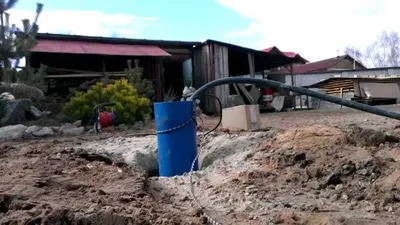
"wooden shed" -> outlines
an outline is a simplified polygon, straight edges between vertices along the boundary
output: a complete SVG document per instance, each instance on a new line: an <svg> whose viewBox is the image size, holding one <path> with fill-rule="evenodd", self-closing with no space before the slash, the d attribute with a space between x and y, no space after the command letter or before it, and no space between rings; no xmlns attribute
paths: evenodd
<svg viewBox="0 0 400 225"><path fill-rule="evenodd" d="M30 66L38 70L41 64L47 65L47 79L50 84L50 92L66 93L68 96L70 88L76 88L85 81L104 76L105 73L114 77L126 76L124 70L126 69L128 60L138 60L140 68L143 68L143 77L152 81L155 89L155 101L163 101L166 91L171 87L175 89L178 94L182 92L184 85L184 78L192 76L191 71L184 71L182 68L191 62L192 52L193 47L201 42L170 41L138 39L116 38L87 36L40 33L37 36L37 43L31 50L31 54L28 60Z"/></svg>
<svg viewBox="0 0 400 225"><path fill-rule="evenodd" d="M290 64L293 60L286 56L278 54L264 52L227 43L212 40L208 40L196 46L193 51L193 87L198 88L207 83L217 79L238 76L255 76L256 72L264 73L262 71L281 66ZM228 85L222 85L214 88L207 93L217 96L221 100L223 107L227 106L233 88ZM202 98L202 108L205 113L218 113L221 111L217 106L215 99L207 98Z"/></svg>

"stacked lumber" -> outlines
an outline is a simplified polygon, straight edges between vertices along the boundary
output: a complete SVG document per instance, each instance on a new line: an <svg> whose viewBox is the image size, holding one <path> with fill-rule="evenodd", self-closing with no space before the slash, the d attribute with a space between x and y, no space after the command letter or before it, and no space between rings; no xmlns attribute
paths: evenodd
<svg viewBox="0 0 400 225"><path fill-rule="evenodd" d="M350 92L354 92L354 82L350 79L336 79L338 80L333 80L329 81L324 84L321 85L320 90L329 95L340 96L342 92L343 93Z"/></svg>

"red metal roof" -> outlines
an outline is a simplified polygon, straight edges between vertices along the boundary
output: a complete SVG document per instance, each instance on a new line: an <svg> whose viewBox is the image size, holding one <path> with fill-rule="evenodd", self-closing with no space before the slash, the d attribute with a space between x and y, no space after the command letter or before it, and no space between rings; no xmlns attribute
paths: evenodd
<svg viewBox="0 0 400 225"><path fill-rule="evenodd" d="M291 58L295 59L299 59L297 60L300 61L303 63L308 63L309 61L301 56L300 54L293 52L283 52L284 55Z"/></svg>
<svg viewBox="0 0 400 225"><path fill-rule="evenodd" d="M55 40L38 40L36 46L30 51L34 52L57 53L82 54L107 55L115 55L138 56L171 56L169 53L160 48L156 46L148 45L137 45L115 44L102 43L77 41Z"/></svg>
<svg viewBox="0 0 400 225"><path fill-rule="evenodd" d="M271 53L275 53L279 54L284 55L283 52L282 52L275 46L274 46L261 50L264 52Z"/></svg>
<svg viewBox="0 0 400 225"><path fill-rule="evenodd" d="M306 64L293 66L293 73L296 74L306 73L319 72L325 72L344 59L351 56L345 55L341 56L339 56L319 61ZM290 73L290 70L287 69L283 67L284 68L280 68L279 72L282 73Z"/></svg>
<svg viewBox="0 0 400 225"><path fill-rule="evenodd" d="M275 49L275 46L274 46L261 50L265 52L270 52L274 47Z"/></svg>
<svg viewBox="0 0 400 225"><path fill-rule="evenodd" d="M276 53L279 54L284 55L293 59L296 59L297 62L305 63L309 62L308 60L302 57L297 53L291 52L283 52L278 48L275 46L274 46L261 50L264 52L272 53Z"/></svg>
<svg viewBox="0 0 400 225"><path fill-rule="evenodd" d="M291 58L295 58L298 54L293 52L283 52L283 54Z"/></svg>

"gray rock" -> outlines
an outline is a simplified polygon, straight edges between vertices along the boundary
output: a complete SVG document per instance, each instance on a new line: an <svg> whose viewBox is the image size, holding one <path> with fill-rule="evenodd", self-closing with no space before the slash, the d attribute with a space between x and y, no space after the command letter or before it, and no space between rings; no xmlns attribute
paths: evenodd
<svg viewBox="0 0 400 225"><path fill-rule="evenodd" d="M321 184L317 181L312 181L308 183L308 186L313 189L316 190L320 190L321 188Z"/></svg>
<svg viewBox="0 0 400 225"><path fill-rule="evenodd" d="M10 83L0 82L0 93L7 92L11 93L16 99L20 99L25 98L35 101L43 100L45 97L43 91L38 88L24 84L20 83Z"/></svg>
<svg viewBox="0 0 400 225"><path fill-rule="evenodd" d="M11 94L7 92L3 92L5 93L1 93L0 96L0 101L10 101L15 100L15 97Z"/></svg>
<svg viewBox="0 0 400 225"><path fill-rule="evenodd" d="M17 124L19 125L12 125L8 126L0 127L0 141L12 140L21 138L24 134L27 127L21 124Z"/></svg>
<svg viewBox="0 0 400 225"><path fill-rule="evenodd" d="M129 129L129 127L125 124L119 124L116 128L118 129L116 130L125 131Z"/></svg>
<svg viewBox="0 0 400 225"><path fill-rule="evenodd" d="M135 122L135 124L133 125L133 129L136 130L141 130L144 128L144 124L143 121L139 121Z"/></svg>
<svg viewBox="0 0 400 225"><path fill-rule="evenodd" d="M143 119L144 126L149 126L151 123L152 121L151 116L152 115L146 114Z"/></svg>
<svg viewBox="0 0 400 225"><path fill-rule="evenodd" d="M83 126L82 125L82 121L80 120L77 121L72 124L72 126L77 127Z"/></svg>
<svg viewBox="0 0 400 225"><path fill-rule="evenodd" d="M75 127L71 125L67 124L65 125L64 125L60 128L59 133L63 135L70 136L78 136L84 133L84 127Z"/></svg>
<svg viewBox="0 0 400 225"><path fill-rule="evenodd" d="M31 106L31 108L30 113L37 119L41 118L44 114L45 115L44 113L34 106Z"/></svg>
<svg viewBox="0 0 400 225"><path fill-rule="evenodd" d="M56 133L58 133L60 131L60 127L56 126L52 126L51 129Z"/></svg>
<svg viewBox="0 0 400 225"><path fill-rule="evenodd" d="M19 100L5 101L0 102L0 115L1 119L0 122L0 126L4 126L13 125L19 124L26 120L26 112L30 112L31 108L31 101L28 99L17 99Z"/></svg>
<svg viewBox="0 0 400 225"><path fill-rule="evenodd" d="M371 204L369 205L364 209L368 212L377 212L377 209L375 205Z"/></svg>
<svg viewBox="0 0 400 225"><path fill-rule="evenodd" d="M89 129L86 133L89 134L94 134L95 133L94 128Z"/></svg>
<svg viewBox="0 0 400 225"><path fill-rule="evenodd" d="M28 127L25 132L29 134L30 134L39 130L39 127L37 125L33 125L33 126Z"/></svg>
<svg viewBox="0 0 400 225"><path fill-rule="evenodd" d="M38 137L45 137L54 136L55 134L53 130L51 128L47 127L44 127L32 133L33 136Z"/></svg>
<svg viewBox="0 0 400 225"><path fill-rule="evenodd" d="M130 157L128 157L127 161L131 163L134 162L134 164L138 166L149 174L153 173L153 172L158 170L158 161L157 154L153 151L150 150L146 151L134 151Z"/></svg>

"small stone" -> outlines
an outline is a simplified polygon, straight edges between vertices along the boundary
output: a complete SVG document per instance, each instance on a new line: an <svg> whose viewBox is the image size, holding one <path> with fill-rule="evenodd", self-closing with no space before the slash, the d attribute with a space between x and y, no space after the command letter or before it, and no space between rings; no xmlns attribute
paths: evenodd
<svg viewBox="0 0 400 225"><path fill-rule="evenodd" d="M90 205L87 211L87 213L90 213L88 214L93 213L98 209L95 208L97 208L96 204L92 204L91 207Z"/></svg>
<svg viewBox="0 0 400 225"><path fill-rule="evenodd" d="M335 186L335 190L338 191L339 191L343 189L343 185L341 184L339 184Z"/></svg>
<svg viewBox="0 0 400 225"><path fill-rule="evenodd" d="M368 175L369 171L367 169L363 169L358 172L360 175L365 175L363 176Z"/></svg>
<svg viewBox="0 0 400 225"><path fill-rule="evenodd" d="M308 183L308 186L312 189L316 190L320 190L321 188L321 184L317 181L312 181Z"/></svg>
<svg viewBox="0 0 400 225"><path fill-rule="evenodd" d="M44 127L39 130L32 133L33 136L38 137L44 137L53 136L55 134L53 130L51 128L47 127Z"/></svg>
<svg viewBox="0 0 400 225"><path fill-rule="evenodd" d="M117 130L122 131L126 131L130 128L125 124L119 124L116 128Z"/></svg>
<svg viewBox="0 0 400 225"><path fill-rule="evenodd" d="M344 224L346 222L346 218L343 216L341 216L338 218L338 222L342 224Z"/></svg>
<svg viewBox="0 0 400 225"><path fill-rule="evenodd" d="M144 126L149 126L151 123L152 122L151 115L147 114L145 116L144 114L143 120Z"/></svg>
<svg viewBox="0 0 400 225"><path fill-rule="evenodd" d="M342 196L342 200L343 199L347 201L349 198L347 194L343 194Z"/></svg>
<svg viewBox="0 0 400 225"><path fill-rule="evenodd" d="M366 211L369 212L376 212L377 210L375 206L375 205L372 204L370 205L367 207L366 206Z"/></svg>
<svg viewBox="0 0 400 225"><path fill-rule="evenodd" d="M338 198L340 198L338 194L333 194L330 198L330 199L336 201L340 199Z"/></svg>
<svg viewBox="0 0 400 225"><path fill-rule="evenodd" d="M44 113L34 106L30 106L31 108L30 113L36 118L34 119L38 119L41 118L44 114Z"/></svg>
<svg viewBox="0 0 400 225"><path fill-rule="evenodd" d="M72 126L77 127L83 126L82 125L82 121L80 120L77 121L72 124Z"/></svg>
<svg viewBox="0 0 400 225"><path fill-rule="evenodd" d="M52 126L51 129L56 133L58 133L60 131L60 127L56 126Z"/></svg>
<svg viewBox="0 0 400 225"><path fill-rule="evenodd" d="M90 129L85 133L90 134L94 134L95 132L93 128Z"/></svg>
<svg viewBox="0 0 400 225"><path fill-rule="evenodd" d="M30 134L34 132L39 130L39 127L36 125L34 125L29 127L24 131L29 134Z"/></svg>
<svg viewBox="0 0 400 225"><path fill-rule="evenodd" d="M141 130L144 128L144 124L143 121L139 121L135 122L135 124L133 125L133 129L136 130Z"/></svg>
<svg viewBox="0 0 400 225"><path fill-rule="evenodd" d="M319 168L311 168L307 170L307 173L310 178L317 178L321 177L322 173L321 175L321 172Z"/></svg>
<svg viewBox="0 0 400 225"><path fill-rule="evenodd" d="M331 173L327 178L326 181L326 185L334 185L341 184L342 182L341 177L340 179L340 174L338 174L334 172L335 173Z"/></svg>
<svg viewBox="0 0 400 225"><path fill-rule="evenodd" d="M64 125L60 128L60 132L62 135L71 136L78 136L82 134L83 134L84 130L84 127L75 127L68 125Z"/></svg>
<svg viewBox="0 0 400 225"><path fill-rule="evenodd" d="M7 92L4 92L0 94L0 101L11 101L15 100L15 97L11 94Z"/></svg>

